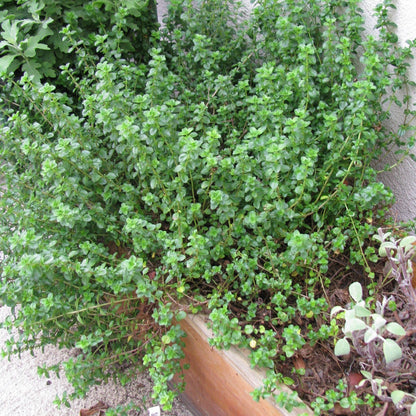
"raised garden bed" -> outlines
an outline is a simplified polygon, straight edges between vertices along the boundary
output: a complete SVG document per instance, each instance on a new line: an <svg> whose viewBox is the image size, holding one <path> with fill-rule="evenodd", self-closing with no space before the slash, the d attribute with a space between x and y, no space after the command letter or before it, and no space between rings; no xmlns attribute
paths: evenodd
<svg viewBox="0 0 416 416"><path fill-rule="evenodd" d="M5 254L1 267L0 298L9 306L23 305L12 324L22 330L18 340L11 341L8 354L51 344L83 350L76 360L63 364L77 396L85 393L89 386L114 374L126 382L130 378L118 370L144 363L154 380L154 399L168 411L175 394L166 385L181 369L183 329L171 323L187 316L175 307L187 298L192 313L209 312L213 331L212 344L220 349L235 345L251 349L250 364L268 369L262 390L255 390L256 398L273 395L277 382L286 382L318 414L332 414L336 405L364 416L378 416L381 405L398 416L397 409L416 411L414 388L407 375L416 367L410 334L415 325L399 311L407 310L410 297L398 294L394 278L406 291L410 285L405 266L389 277L373 268L380 261L379 246L373 239L379 227L398 230L386 217L394 195L380 183L373 162L396 144L404 159L414 144L412 123L416 114L407 98L399 98L415 85L405 74L416 42L400 48L389 14L394 5L388 0L376 9L379 39L363 38L364 22L357 0L294 0L288 1L262 0L248 22L235 22L234 1L205 0L197 10L190 1L173 1L165 29L157 33L145 1L101 15L94 1L89 1L89 20L77 9L69 16L43 4L42 30L27 2L2 14L2 66L7 67L0 98L5 117L0 154L5 182L1 200L0 250ZM244 365L231 361L216 363L212 371L194 363L200 375L187 383L214 404L241 403L244 414L250 413L240 397L253 386L240 387L227 399L218 396L247 378L238 372ZM364 364L367 372L366 390L359 394L345 382L350 371L360 372ZM385 103L402 105L405 120L396 132L387 128L392 117ZM385 367L403 351L403 383ZM382 312L390 322L381 317L372 333L368 328L382 301L393 294ZM351 296L356 320L344 332L346 317L329 311L351 312ZM204 352L205 343L196 343L195 358L202 355L204 366L215 349ZM223 377L204 393L198 382L206 385L217 374ZM348 360L340 365L337 356L346 356L351 342L355 342ZM289 409L294 397L275 397ZM385 327L393 331L391 340L380 331ZM83 32L81 20L96 33ZM192 336L188 336L187 354L190 358ZM352 283L365 290L348 292ZM229 366L237 379L222 372ZM63 41L70 55L62 58ZM220 351L221 361L228 357L229 351ZM53 69L43 64L57 62Z"/></svg>
<svg viewBox="0 0 416 416"><path fill-rule="evenodd" d="M304 414L314 414L309 408L300 408L289 411L276 405L272 399L254 401L250 394L255 388L260 387L265 376L265 371L257 368L251 368L248 357L248 351L232 347L228 350L219 350L210 346L208 340L213 335L211 330L207 327L208 318L203 315L192 315L181 321L181 326L187 335L185 342L186 346L184 350L186 357L182 364L190 364L190 368L185 373L186 386L183 398L195 414L202 416L225 416L229 415L236 416L294 416ZM291 393L287 386L281 385L279 389Z"/></svg>

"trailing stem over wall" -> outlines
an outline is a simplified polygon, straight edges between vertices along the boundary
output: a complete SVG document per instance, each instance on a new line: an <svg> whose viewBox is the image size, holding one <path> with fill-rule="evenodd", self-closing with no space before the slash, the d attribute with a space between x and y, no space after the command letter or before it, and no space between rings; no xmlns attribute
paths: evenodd
<svg viewBox="0 0 416 416"><path fill-rule="evenodd" d="M390 143L400 144L403 151L414 142L400 143L406 124L397 132L386 131L382 123L391 116L381 105L384 99L396 100L394 92L410 85L405 73L412 46L399 48L387 17L388 1L377 9L380 39L362 39L363 21L356 1L318 0L261 1L248 22L235 22L235 2L201 1L195 10L188 1L173 0L164 31L150 34L154 23L147 2L123 2L116 14L106 2L96 2L65 11L59 32L57 12L40 24L36 49L49 54L61 44L72 54L64 66L59 58L45 71L40 67L41 55L29 52L22 34L35 28L3 10L1 41L3 72L1 150L3 185L0 250L6 255L1 266L0 296L14 311L14 321L5 322L7 327L18 326L23 331L8 344L8 353L51 343L80 349L80 354L62 365L80 395L90 384L115 372L119 377L124 364L142 360L155 380L155 398L168 408L174 395L166 384L179 369L183 332L172 322L186 316L181 302L186 299L188 314L206 308L211 315L215 346L246 345L255 340L251 361L270 370L262 394L270 394L276 380L290 382L279 374L276 363L290 356L303 345L337 335L337 327L328 320L317 330L301 333L295 317L302 316L313 324L318 315L329 316L324 292L334 277L328 271L330 259L342 254L370 271L368 262L375 259L375 250L368 242L392 201L392 193L378 182L370 163ZM80 30L76 23L85 15L98 23ZM25 6L18 6L15 14L23 17ZM408 118L415 115L404 102ZM277 397L290 407L291 399ZM31 66L38 72L22 73ZM19 55L13 41L23 50ZM275 336L279 327L284 337Z"/></svg>

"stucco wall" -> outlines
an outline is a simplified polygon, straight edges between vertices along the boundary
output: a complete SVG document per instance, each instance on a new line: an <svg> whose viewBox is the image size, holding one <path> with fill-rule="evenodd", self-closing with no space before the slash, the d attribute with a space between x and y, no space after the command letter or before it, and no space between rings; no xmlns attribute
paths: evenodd
<svg viewBox="0 0 416 416"><path fill-rule="evenodd" d="M157 0L156 3L157 3L157 7L158 19L159 23L162 23L163 15L164 17L167 13L167 5L169 1L170 0Z"/></svg>
<svg viewBox="0 0 416 416"><path fill-rule="evenodd" d="M416 163L407 158L399 165L388 172L380 174L380 178L385 184L391 188L396 197L396 202L391 211L392 216L400 220L407 220L416 218ZM396 32L402 45L406 45L406 40L416 38L416 0L395 0L396 10L391 10L391 18L397 24L397 28ZM374 7L381 1L377 0L362 0L362 8L365 13L367 25L370 31L374 27L375 19L373 15ZM403 118L402 112L393 108L392 112L393 118L392 128L396 128ZM413 62L409 72L410 78L416 82L416 62ZM387 154L383 161L391 165L395 164L395 158L394 154ZM414 90L413 95L413 102L416 102L416 94ZM413 149L413 153L416 154L416 149Z"/></svg>
<svg viewBox="0 0 416 416"><path fill-rule="evenodd" d="M392 208L391 215L398 220L407 220L416 218L416 163L408 158L399 165L390 171L380 174L380 178L385 184L391 188L396 197L396 203ZM406 40L416 38L416 0L395 0L397 9L392 12L391 16L393 20L397 25L397 34L403 46ZM373 13L374 7L382 0L362 0L361 6L365 14L367 28L369 33L373 31L375 20ZM167 5L170 0L157 0L159 22L167 12ZM392 109L393 121L391 126L393 129L402 122L402 113L396 109ZM396 162L394 154L386 154L382 163L379 164L380 167L386 163L392 165ZM411 78L416 82L416 63L413 63L410 72ZM252 7L250 0L243 0L247 5L248 9ZM414 101L416 103L416 93L413 93ZM416 149L412 150L416 155Z"/></svg>

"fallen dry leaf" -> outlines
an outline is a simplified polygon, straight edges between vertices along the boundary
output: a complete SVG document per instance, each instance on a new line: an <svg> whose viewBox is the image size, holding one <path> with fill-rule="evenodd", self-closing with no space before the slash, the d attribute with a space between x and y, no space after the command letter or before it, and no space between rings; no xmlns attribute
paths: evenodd
<svg viewBox="0 0 416 416"><path fill-rule="evenodd" d="M110 407L101 401L99 402L93 406L87 409L81 409L80 412L79 416L104 416L105 414L105 410L109 408Z"/></svg>
<svg viewBox="0 0 416 416"><path fill-rule="evenodd" d="M352 389L356 388L363 379L363 378L362 374L354 372L351 372L347 377L349 388Z"/></svg>
<svg viewBox="0 0 416 416"><path fill-rule="evenodd" d="M302 357L297 356L293 361L293 365L296 370L305 369L306 367L305 362Z"/></svg>

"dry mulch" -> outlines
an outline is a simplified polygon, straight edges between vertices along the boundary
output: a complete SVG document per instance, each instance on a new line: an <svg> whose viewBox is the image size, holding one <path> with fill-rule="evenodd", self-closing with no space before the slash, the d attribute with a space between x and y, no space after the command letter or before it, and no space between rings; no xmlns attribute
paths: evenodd
<svg viewBox="0 0 416 416"><path fill-rule="evenodd" d="M376 400L377 407L373 408L365 405L358 406L355 410L345 409L338 404L327 414L351 416L404 416L409 414L407 409L398 410L389 398L391 392L397 389L415 394L416 384L416 362L415 358L416 344L416 304L413 308L397 290L395 283L391 282L386 286L381 286L384 264L380 263L373 266L377 278L380 282L377 300L382 301L383 296L388 297L393 296L398 309L394 312L386 311L384 317L389 321L399 322L406 331L406 335L396 340L402 348L403 354L402 359L387 366L384 361L381 347L374 363L369 358L360 356L352 350L351 355L344 357L336 357L333 351L333 345L329 342L319 342L313 346L307 344L293 357L283 362L278 360L276 367L283 375L293 379L295 383L291 388L299 393L300 398L308 404L320 397L325 398L325 392L332 389L336 390L339 380L343 380L347 388L347 393L355 392L359 398L365 399L366 394L374 396L378 389L369 382L365 382L363 386L358 385L362 377L360 370L365 370L371 372L374 378L380 378L385 381L386 392ZM330 311L332 307L338 305L345 307L351 301L348 290L349 285L355 281L360 281L364 289L368 281L360 267L354 266L340 274L337 259L337 263L332 264L333 272L337 274L337 279L326 291ZM293 368L304 368L305 375L297 375L293 373ZM308 324L299 319L297 323L306 333Z"/></svg>

